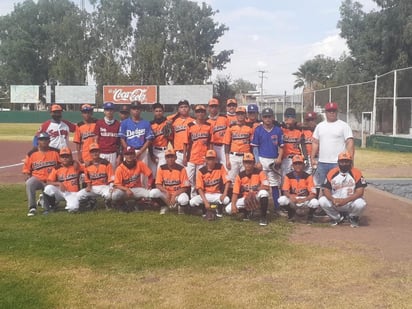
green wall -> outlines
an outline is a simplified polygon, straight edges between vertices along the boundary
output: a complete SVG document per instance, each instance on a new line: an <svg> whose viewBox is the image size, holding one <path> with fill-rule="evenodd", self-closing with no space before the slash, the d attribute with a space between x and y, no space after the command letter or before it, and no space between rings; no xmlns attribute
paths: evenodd
<svg viewBox="0 0 412 309"><path fill-rule="evenodd" d="M388 136L372 135L368 137L367 136L366 145L368 147L369 147L391 151L402 152L412 152L412 139L408 138L396 137Z"/></svg>

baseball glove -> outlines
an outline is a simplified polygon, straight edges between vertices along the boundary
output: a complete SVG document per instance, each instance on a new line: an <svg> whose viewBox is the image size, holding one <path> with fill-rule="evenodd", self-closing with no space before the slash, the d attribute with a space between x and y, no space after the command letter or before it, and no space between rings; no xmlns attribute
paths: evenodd
<svg viewBox="0 0 412 309"><path fill-rule="evenodd" d="M257 199L256 194L255 192L249 192L245 198L245 206L246 210L251 211L255 210L259 208L259 203Z"/></svg>
<svg viewBox="0 0 412 309"><path fill-rule="evenodd" d="M172 136L173 132L173 127L171 123L167 121L165 126L162 128L162 132L165 138L166 136L166 138Z"/></svg>

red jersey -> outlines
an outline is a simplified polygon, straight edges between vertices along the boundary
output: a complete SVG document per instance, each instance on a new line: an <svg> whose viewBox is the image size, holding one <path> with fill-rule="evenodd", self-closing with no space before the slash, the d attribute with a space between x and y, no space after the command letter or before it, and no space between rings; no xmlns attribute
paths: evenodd
<svg viewBox="0 0 412 309"><path fill-rule="evenodd" d="M53 148L49 148L47 151L43 152L37 149L34 149L27 154L25 158L22 172L30 175L35 177L44 182L46 182L49 174L50 174L59 161L59 151Z"/></svg>
<svg viewBox="0 0 412 309"><path fill-rule="evenodd" d="M90 162L90 165L86 166L84 171L85 177L85 183L89 183L93 186L102 185L106 185L114 181L114 174L112 166L108 161L104 159L100 159L98 163Z"/></svg>
<svg viewBox="0 0 412 309"><path fill-rule="evenodd" d="M231 126L227 129L227 133L225 136L224 143L230 146L230 152L246 153L250 152L250 144L252 137L252 128L247 125L240 125L236 124Z"/></svg>
<svg viewBox="0 0 412 309"><path fill-rule="evenodd" d="M89 146L94 142L95 138L95 133L96 119L92 119L91 123L86 123L83 121L78 123L76 129L75 136L74 134L73 142L81 145L82 157L85 162L92 160L89 150Z"/></svg>
<svg viewBox="0 0 412 309"><path fill-rule="evenodd" d="M164 136L163 131L162 131L165 126L167 122L166 118L164 118L160 120L153 120L150 122L151 126L153 132L155 137L152 141L152 146L155 147L167 147L169 140Z"/></svg>
<svg viewBox="0 0 412 309"><path fill-rule="evenodd" d="M266 174L262 171L256 168L254 168L251 175L247 175L245 171L240 172L236 177L233 189L233 193L239 194L239 197L245 197L249 192L253 192L258 193L260 185L265 185L269 186L269 183L267 179Z"/></svg>
<svg viewBox="0 0 412 309"><path fill-rule="evenodd" d="M291 130L286 128L282 128L283 134L284 147L282 148L284 149L283 154L283 158L291 157L292 156L297 155L301 155L301 152L299 147L301 138L301 131L300 131L296 129Z"/></svg>
<svg viewBox="0 0 412 309"><path fill-rule="evenodd" d="M148 177L152 174L151 170L148 167L144 162L140 161L136 161L136 164L132 167L127 167L124 162L117 167L115 173L115 177L114 184L124 186L130 188L142 187L141 180L141 174L142 174Z"/></svg>
<svg viewBox="0 0 412 309"><path fill-rule="evenodd" d="M67 167L61 166L59 166L53 169L49 176L47 180L51 182L58 182L63 183L65 187L68 192L75 192L79 191L80 186L79 185L79 180L80 170L74 168L73 164Z"/></svg>
<svg viewBox="0 0 412 309"><path fill-rule="evenodd" d="M196 175L196 189L202 189L206 193L222 193L224 189L224 185L230 180L227 178L227 174L226 170L222 164L218 163L217 162L213 170L209 170L207 166L203 166Z"/></svg>
<svg viewBox="0 0 412 309"><path fill-rule="evenodd" d="M188 162L199 164L203 164L205 161L205 154L209 148L212 134L212 129L210 123L199 124L194 121L188 124L188 135L186 144L188 144Z"/></svg>
<svg viewBox="0 0 412 309"><path fill-rule="evenodd" d="M119 132L120 126L120 122L116 120L110 125L107 124L104 119L99 119L96 123L94 132L96 136L96 141L100 147L100 152L106 154L117 152L119 152L120 142Z"/></svg>
<svg viewBox="0 0 412 309"><path fill-rule="evenodd" d="M210 118L206 121L211 125L212 129L212 136L211 141L213 144L220 145L224 144L224 136L226 132L228 126L227 125L227 118L226 116L218 115L217 117L213 118L208 117Z"/></svg>
<svg viewBox="0 0 412 309"><path fill-rule="evenodd" d="M166 163L165 165L161 165L157 172L156 179L155 183L164 187L169 193L173 193L183 188L190 188L190 183L187 176L186 169L182 166L176 163L171 170Z"/></svg>

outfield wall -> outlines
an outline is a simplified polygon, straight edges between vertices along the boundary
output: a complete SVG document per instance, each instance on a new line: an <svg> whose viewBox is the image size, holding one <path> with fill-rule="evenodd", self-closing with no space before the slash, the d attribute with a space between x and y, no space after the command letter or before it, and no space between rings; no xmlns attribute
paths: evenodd
<svg viewBox="0 0 412 309"><path fill-rule="evenodd" d="M402 152L412 152L412 139L410 138L397 137L389 136L372 135L367 137L366 144L367 147L375 148L389 151Z"/></svg>

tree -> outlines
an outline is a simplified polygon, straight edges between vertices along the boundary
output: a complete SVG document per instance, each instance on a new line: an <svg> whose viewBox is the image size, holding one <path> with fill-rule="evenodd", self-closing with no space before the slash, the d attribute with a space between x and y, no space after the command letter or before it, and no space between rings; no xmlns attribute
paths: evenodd
<svg viewBox="0 0 412 309"><path fill-rule="evenodd" d="M256 84L254 84L249 81L248 81L241 78L236 80L235 80L232 85L232 87L236 94L247 93L249 92L247 91L256 91Z"/></svg>
<svg viewBox="0 0 412 309"><path fill-rule="evenodd" d="M231 82L231 78L229 75L221 76L223 75L218 75L214 83L214 97L215 97L219 100L220 104L220 106L226 108L226 103L227 99L235 97L236 93L233 86Z"/></svg>

